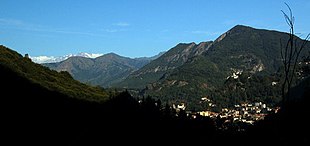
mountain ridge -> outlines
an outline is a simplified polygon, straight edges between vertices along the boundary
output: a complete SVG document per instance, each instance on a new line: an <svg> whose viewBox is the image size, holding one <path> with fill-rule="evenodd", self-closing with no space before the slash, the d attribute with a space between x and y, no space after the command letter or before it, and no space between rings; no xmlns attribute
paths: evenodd
<svg viewBox="0 0 310 146"><path fill-rule="evenodd" d="M151 59L155 59L158 55L152 58L152 57L135 58L133 59L128 57L124 57L114 53L108 53L95 58L75 57L71 57L61 62L44 64L43 65L57 71L66 71L70 73L74 78L82 82L94 85L99 85L103 87L109 87L113 84L116 84L120 82L125 79L128 75L142 67L151 61Z"/></svg>
<svg viewBox="0 0 310 146"><path fill-rule="evenodd" d="M113 52L108 53L104 54L100 53L93 53L79 52L81 53L73 54L69 54L62 56L44 56L46 55L40 56L30 56L30 58L33 62L41 64L50 63L55 63L63 61L71 57L77 57L94 58L92 59L108 54L112 54L119 55ZM156 55L148 57L136 57L130 58L132 57L126 57L128 58L140 60L153 60L157 58L163 54L164 54L165 51L162 51ZM121 56L120 54L119 56Z"/></svg>
<svg viewBox="0 0 310 146"><path fill-rule="evenodd" d="M188 59L193 57L199 55L205 51L203 47L202 46L208 45L212 43L213 42L204 42L199 44L195 44L194 42L190 43L180 43L175 46L155 60L154 60L148 64L132 74L128 76L128 77L124 82L119 85L115 85L118 86L122 86L127 88L131 86L135 86L135 88L143 88L149 83L151 83L161 78L177 67L180 66L185 63ZM136 84L136 82L131 83L132 81L130 80L135 80L139 83Z"/></svg>

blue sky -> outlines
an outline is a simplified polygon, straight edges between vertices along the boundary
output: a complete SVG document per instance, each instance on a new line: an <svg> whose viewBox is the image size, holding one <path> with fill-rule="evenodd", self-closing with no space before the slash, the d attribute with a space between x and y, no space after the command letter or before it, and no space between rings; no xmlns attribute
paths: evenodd
<svg viewBox="0 0 310 146"><path fill-rule="evenodd" d="M296 31L303 35L310 32L310 0L304 0L224 0L211 1L209 0L30 0L0 0L0 43L17 51L22 54L28 53L32 56L60 56L68 54L75 54L80 52L95 53L104 53L114 52L123 56L132 57L151 56L163 51L167 50L179 43L184 42L194 42L198 43L203 41L214 40L221 34L238 24L246 25L258 28L270 29L282 31L289 31L282 14L281 10L288 11L284 3L288 3L292 9L296 20L295 24Z"/></svg>

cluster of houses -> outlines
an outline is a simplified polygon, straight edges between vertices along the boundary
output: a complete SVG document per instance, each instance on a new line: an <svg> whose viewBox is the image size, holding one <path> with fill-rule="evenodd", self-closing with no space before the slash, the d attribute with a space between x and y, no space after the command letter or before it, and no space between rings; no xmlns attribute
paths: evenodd
<svg viewBox="0 0 310 146"><path fill-rule="evenodd" d="M265 104L261 102L256 102L254 103L246 103L234 105L234 108L230 109L226 108L223 108L221 112L216 116L219 116L221 118L226 118L228 121L233 122L242 122L252 124L256 121L264 119L264 118L267 114L276 113L278 112L279 108L271 108L269 107Z"/></svg>
<svg viewBox="0 0 310 146"><path fill-rule="evenodd" d="M196 119L196 114L199 114L200 116L204 116L212 118L221 118L226 119L226 122L242 122L250 124L252 124L256 121L264 119L264 118L267 114L276 113L277 113L280 108L279 107L273 108L268 107L265 103L260 102L256 102L254 103L247 103L237 104L232 108L225 108L221 109L221 112L215 112L208 110L204 111L200 111L193 114L194 113L189 112L192 117ZM181 105L175 105L172 107L178 111L182 109L185 110L185 106L183 102ZM205 97L200 99L203 100L201 101L208 102L209 106L213 107L217 105L213 104L211 100Z"/></svg>

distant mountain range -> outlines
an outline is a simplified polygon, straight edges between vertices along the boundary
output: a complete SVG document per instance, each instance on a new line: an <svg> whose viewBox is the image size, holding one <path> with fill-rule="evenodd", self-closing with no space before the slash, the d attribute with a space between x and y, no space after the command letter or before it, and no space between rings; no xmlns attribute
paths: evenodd
<svg viewBox="0 0 310 146"><path fill-rule="evenodd" d="M41 64L46 63L55 63L63 61L71 57L79 57L92 58L96 58L101 56L105 54L97 53L90 53L80 52L82 53L74 54L70 54L62 56L30 56L30 57L33 62ZM133 59L142 60L153 60L157 58L161 55L165 53L166 52L160 52L160 53L154 56L148 57L139 57Z"/></svg>
<svg viewBox="0 0 310 146"><path fill-rule="evenodd" d="M144 66L146 64L162 55L164 53L160 53L157 55L152 57L130 58L121 56L114 53L109 53L95 58L85 57L89 54L82 56L72 56L63 61L55 63L47 63L41 64L57 71L68 71L75 79L85 83L88 83L94 85L99 85L103 87L109 87L114 84L116 84L122 81L130 74Z"/></svg>

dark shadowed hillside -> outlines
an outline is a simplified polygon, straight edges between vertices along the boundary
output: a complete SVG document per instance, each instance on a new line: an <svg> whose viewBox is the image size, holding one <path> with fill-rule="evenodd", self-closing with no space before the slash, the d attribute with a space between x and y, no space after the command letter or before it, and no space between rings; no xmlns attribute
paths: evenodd
<svg viewBox="0 0 310 146"><path fill-rule="evenodd" d="M38 64L33 63L29 58L21 56L20 54L3 46L0 46L0 65L8 69L15 73L22 78L25 78L34 84L37 84L48 90L52 91L56 91L60 93L64 94L68 96L91 101L103 101L107 100L109 95L100 87L93 87L79 82L73 79L68 72L59 72L53 71L48 68ZM13 81L12 84L16 84Z"/></svg>

